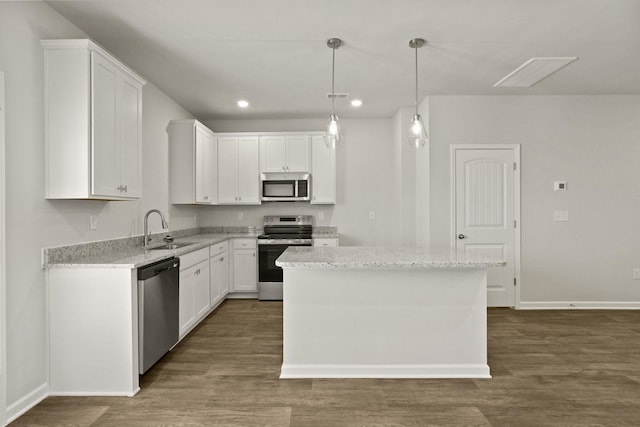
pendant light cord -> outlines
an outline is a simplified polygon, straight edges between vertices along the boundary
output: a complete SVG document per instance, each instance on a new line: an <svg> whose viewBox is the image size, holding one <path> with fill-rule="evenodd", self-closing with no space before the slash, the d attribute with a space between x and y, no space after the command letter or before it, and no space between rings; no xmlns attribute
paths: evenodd
<svg viewBox="0 0 640 427"><path fill-rule="evenodd" d="M415 53L415 111L417 115L418 113L418 48L417 45L414 49Z"/></svg>
<svg viewBox="0 0 640 427"><path fill-rule="evenodd" d="M331 95L332 103L332 116L334 115L334 111L335 93L334 85L335 75L335 52L336 48L332 46L332 91Z"/></svg>

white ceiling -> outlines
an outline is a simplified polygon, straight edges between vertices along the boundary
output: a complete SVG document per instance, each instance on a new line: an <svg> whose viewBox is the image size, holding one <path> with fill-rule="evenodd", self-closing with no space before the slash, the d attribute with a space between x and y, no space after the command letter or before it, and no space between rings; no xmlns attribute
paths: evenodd
<svg viewBox="0 0 640 427"><path fill-rule="evenodd" d="M336 113L343 118L380 118L393 116L400 107L412 106L414 97L414 51L407 46L410 39L422 36L429 43L419 51L419 90L421 99L426 95L583 94L640 94L640 0L120 0L94 0L90 1L48 1L52 7L202 120L229 118L316 118L328 115L331 103L326 96L331 86L331 49L326 46L326 39L340 37L345 45L336 51L336 90L363 100L364 105L356 110L345 100L336 100ZM579 56L578 60L531 88L494 88L493 84L530 58L538 56ZM246 111L235 106L238 99L247 99L252 104Z"/></svg>

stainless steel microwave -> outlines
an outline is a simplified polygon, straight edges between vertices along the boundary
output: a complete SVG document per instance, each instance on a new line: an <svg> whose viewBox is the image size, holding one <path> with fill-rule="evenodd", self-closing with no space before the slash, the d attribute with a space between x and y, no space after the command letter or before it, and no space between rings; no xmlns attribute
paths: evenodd
<svg viewBox="0 0 640 427"><path fill-rule="evenodd" d="M310 201L310 182L311 178L308 173L261 173L261 179L262 201Z"/></svg>

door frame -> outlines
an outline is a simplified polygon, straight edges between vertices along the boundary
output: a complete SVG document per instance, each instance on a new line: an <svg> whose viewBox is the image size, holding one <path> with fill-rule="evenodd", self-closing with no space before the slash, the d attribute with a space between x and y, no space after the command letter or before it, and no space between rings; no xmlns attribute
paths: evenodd
<svg viewBox="0 0 640 427"><path fill-rule="evenodd" d="M5 188L6 184L5 167L5 121L6 117L5 112L5 94L4 73L0 70L0 424L5 425L7 421L7 371L6 330L6 224L6 211Z"/></svg>
<svg viewBox="0 0 640 427"><path fill-rule="evenodd" d="M521 167L520 144L450 144L450 241L452 249L456 247L456 241L455 237L456 229L456 196L455 198L456 184L455 170L456 164L456 151L461 150L486 150L509 149L513 150L515 167L514 188L515 192L514 197L514 216L516 223L514 230L514 273L516 281L514 296L514 309L520 309L521 303L521 289L522 285L521 276L521 225L520 202L520 177Z"/></svg>

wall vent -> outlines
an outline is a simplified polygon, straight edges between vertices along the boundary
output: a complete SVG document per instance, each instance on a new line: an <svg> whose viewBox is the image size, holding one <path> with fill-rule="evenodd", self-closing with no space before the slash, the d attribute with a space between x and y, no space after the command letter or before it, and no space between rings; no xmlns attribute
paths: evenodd
<svg viewBox="0 0 640 427"><path fill-rule="evenodd" d="M337 99L345 99L349 97L349 94L347 93L337 93L331 94L333 93L327 93L327 98L330 99L334 98Z"/></svg>

